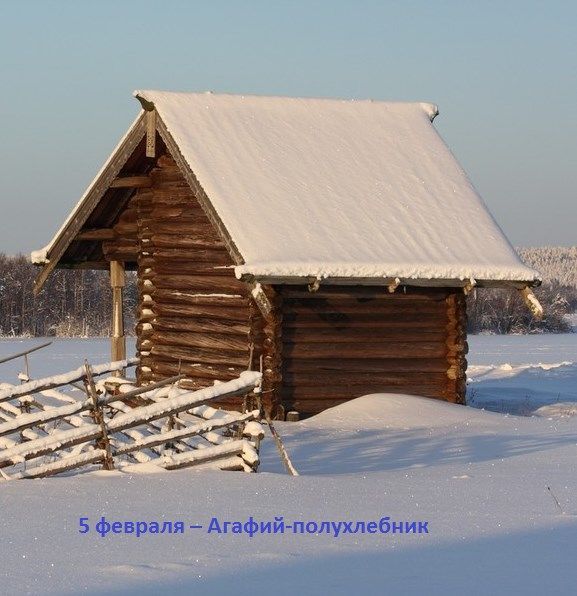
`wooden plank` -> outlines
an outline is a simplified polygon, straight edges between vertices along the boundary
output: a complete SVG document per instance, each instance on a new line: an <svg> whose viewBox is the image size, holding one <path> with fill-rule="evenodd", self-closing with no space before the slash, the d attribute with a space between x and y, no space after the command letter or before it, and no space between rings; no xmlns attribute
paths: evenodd
<svg viewBox="0 0 577 596"><path fill-rule="evenodd" d="M148 176L120 176L113 180L110 186L112 188L146 188L152 186L152 179Z"/></svg>

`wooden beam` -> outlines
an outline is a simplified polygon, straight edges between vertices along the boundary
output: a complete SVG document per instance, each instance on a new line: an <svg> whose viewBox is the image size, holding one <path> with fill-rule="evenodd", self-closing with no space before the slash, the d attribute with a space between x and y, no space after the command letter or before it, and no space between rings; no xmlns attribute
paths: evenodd
<svg viewBox="0 0 577 596"><path fill-rule="evenodd" d="M148 176L122 176L114 179L109 187L114 188L147 188L152 186L152 179Z"/></svg>
<svg viewBox="0 0 577 596"><path fill-rule="evenodd" d="M124 360L126 356L126 341L124 333L123 306L123 289L125 285L125 275L124 264L119 261L110 261L110 282L112 290L112 313L111 336L111 355L112 361ZM119 371L116 376L122 376L122 371Z"/></svg>
<svg viewBox="0 0 577 596"><path fill-rule="evenodd" d="M96 229L87 229L83 230L77 235L76 240L111 240L115 238L115 231L111 228L98 228Z"/></svg>

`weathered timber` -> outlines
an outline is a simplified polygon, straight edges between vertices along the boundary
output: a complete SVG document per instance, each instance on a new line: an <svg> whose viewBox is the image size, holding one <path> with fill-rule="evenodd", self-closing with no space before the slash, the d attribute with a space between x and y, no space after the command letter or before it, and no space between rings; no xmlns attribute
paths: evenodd
<svg viewBox="0 0 577 596"><path fill-rule="evenodd" d="M246 292L246 285L236 279L231 271L229 276L224 278L219 276L215 277L186 275L154 275L154 286L157 288L181 290L182 292L194 290L201 292L222 293L242 293Z"/></svg>
<svg viewBox="0 0 577 596"><path fill-rule="evenodd" d="M443 342L446 338L446 333L444 329L417 329L387 328L377 329L369 327L346 329L340 328L314 329L299 327L299 328L286 328L283 333L283 340L284 344L309 343L359 343L381 341L426 342Z"/></svg>
<svg viewBox="0 0 577 596"><path fill-rule="evenodd" d="M286 360L283 364L283 370L288 373L323 371L334 372L347 371L353 375L364 373L406 373L409 378L418 372L433 373L441 372L445 374L448 367L446 357L425 359L391 358L384 359L372 358L340 358L336 349L331 358L306 360Z"/></svg>
<svg viewBox="0 0 577 596"><path fill-rule="evenodd" d="M174 317L209 318L217 320L223 320L243 322L248 318L245 309L233 308L229 308L218 305L214 306L194 305L168 305L156 303L155 307L155 311L158 315L165 316L170 318Z"/></svg>
<svg viewBox="0 0 577 596"><path fill-rule="evenodd" d="M373 384L377 385L402 387L407 385L429 387L441 387L446 381L446 371L433 373L427 372L415 372L409 376L401 372L360 372L353 375L348 371L344 372L336 371L301 372L293 373L285 371L283 375L283 385L298 387L337 387L363 385L367 386Z"/></svg>
<svg viewBox="0 0 577 596"><path fill-rule="evenodd" d="M213 306L234 307L245 309L248 307L248 298L239 294L223 294L225 293L216 294L208 292L185 292L177 290L168 290L154 287L152 292L155 302L167 304L184 304Z"/></svg>
<svg viewBox="0 0 577 596"><path fill-rule="evenodd" d="M232 366L241 366L246 370L248 365L249 351L247 345L246 355L234 350L224 350L196 349L192 350L176 346L170 346L154 345L151 351L151 356L171 357L184 362L211 364L224 364Z"/></svg>
<svg viewBox="0 0 577 596"><path fill-rule="evenodd" d="M335 312L326 314L312 313L294 313L288 312L283 314L283 324L285 328L306 326L308 328L332 328L367 327L371 328L392 327L409 327L435 329L440 325L444 325L446 321L446 313L432 313L425 318L419 313L409 313L398 315L391 313L351 313L347 314Z"/></svg>
<svg viewBox="0 0 577 596"><path fill-rule="evenodd" d="M241 321L224 320L208 318L193 318L177 317L173 318L163 317L155 321L154 329L158 330L175 331L185 331L210 334L214 333L219 334L227 334L243 336L247 335L251 328L247 322Z"/></svg>
<svg viewBox="0 0 577 596"><path fill-rule="evenodd" d="M116 178L111 182L110 187L113 188L144 188L152 186L152 179L148 176L121 176Z"/></svg>
<svg viewBox="0 0 577 596"><path fill-rule="evenodd" d="M155 328L152 339L154 345L177 346L189 347L196 351L197 348L220 349L227 351L247 351L247 335L241 336L212 334L185 332L176 332L160 331Z"/></svg>
<svg viewBox="0 0 577 596"><path fill-rule="evenodd" d="M446 354L446 349L443 343L439 342L378 342L374 341L365 343L339 343L338 352L341 358L350 358L366 356L368 358L410 358L414 359L425 358L440 358ZM322 344L299 344L283 344L283 355L290 358L297 359L325 358L330 357L337 351L332 343Z"/></svg>

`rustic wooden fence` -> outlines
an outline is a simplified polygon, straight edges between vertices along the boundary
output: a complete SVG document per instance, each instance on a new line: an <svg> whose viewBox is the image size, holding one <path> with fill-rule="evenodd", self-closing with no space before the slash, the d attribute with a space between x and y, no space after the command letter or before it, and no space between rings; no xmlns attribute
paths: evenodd
<svg viewBox="0 0 577 596"><path fill-rule="evenodd" d="M168 470L194 466L209 467L227 470L255 471L259 463L258 449L264 433L259 423L260 410L229 412L210 407L212 402L236 396L247 396L259 389L261 377L260 373L248 371L233 380L195 391L181 389L178 384L185 376L180 375L142 387L120 377L110 377L96 383L95 378L120 371L136 364L137 359L94 366L86 365L68 373L39 380L30 380L20 385L0 383L0 476L7 479L44 477L80 468L89 468L99 464L106 469L122 468L129 465L152 464ZM80 399L61 390L67 385L82 391Z"/></svg>

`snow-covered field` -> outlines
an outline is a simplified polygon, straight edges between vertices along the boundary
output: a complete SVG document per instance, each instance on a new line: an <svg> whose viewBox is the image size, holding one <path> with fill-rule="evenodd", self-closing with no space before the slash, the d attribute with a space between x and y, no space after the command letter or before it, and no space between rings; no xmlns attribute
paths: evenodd
<svg viewBox="0 0 577 596"><path fill-rule="evenodd" d="M178 471L144 475L110 472L0 484L1 531L0 592L4 594L74 593L157 594L252 594L270 591L276 594L572 594L575 590L577 571L574 561L577 543L577 411L577 335L483 336L470 338L469 395L475 409L406 396L382 395L364 397L300 423L277 423L300 477L286 475L270 438L263 443L263 463L259 474ZM206 534L209 519L246 521L249 517L266 522L282 515L286 521L371 521L388 515L393 520L428 520L429 534L293 534ZM109 359L106 340L62 340L30 357L31 377L63 372L81 364L85 356L94 364ZM205 527L180 534L109 535L79 534L79 518L88 516L91 527L103 515L109 520L180 520ZM0 341L0 357L36 344L41 340ZM20 364L0 364L0 380L13 380Z"/></svg>

